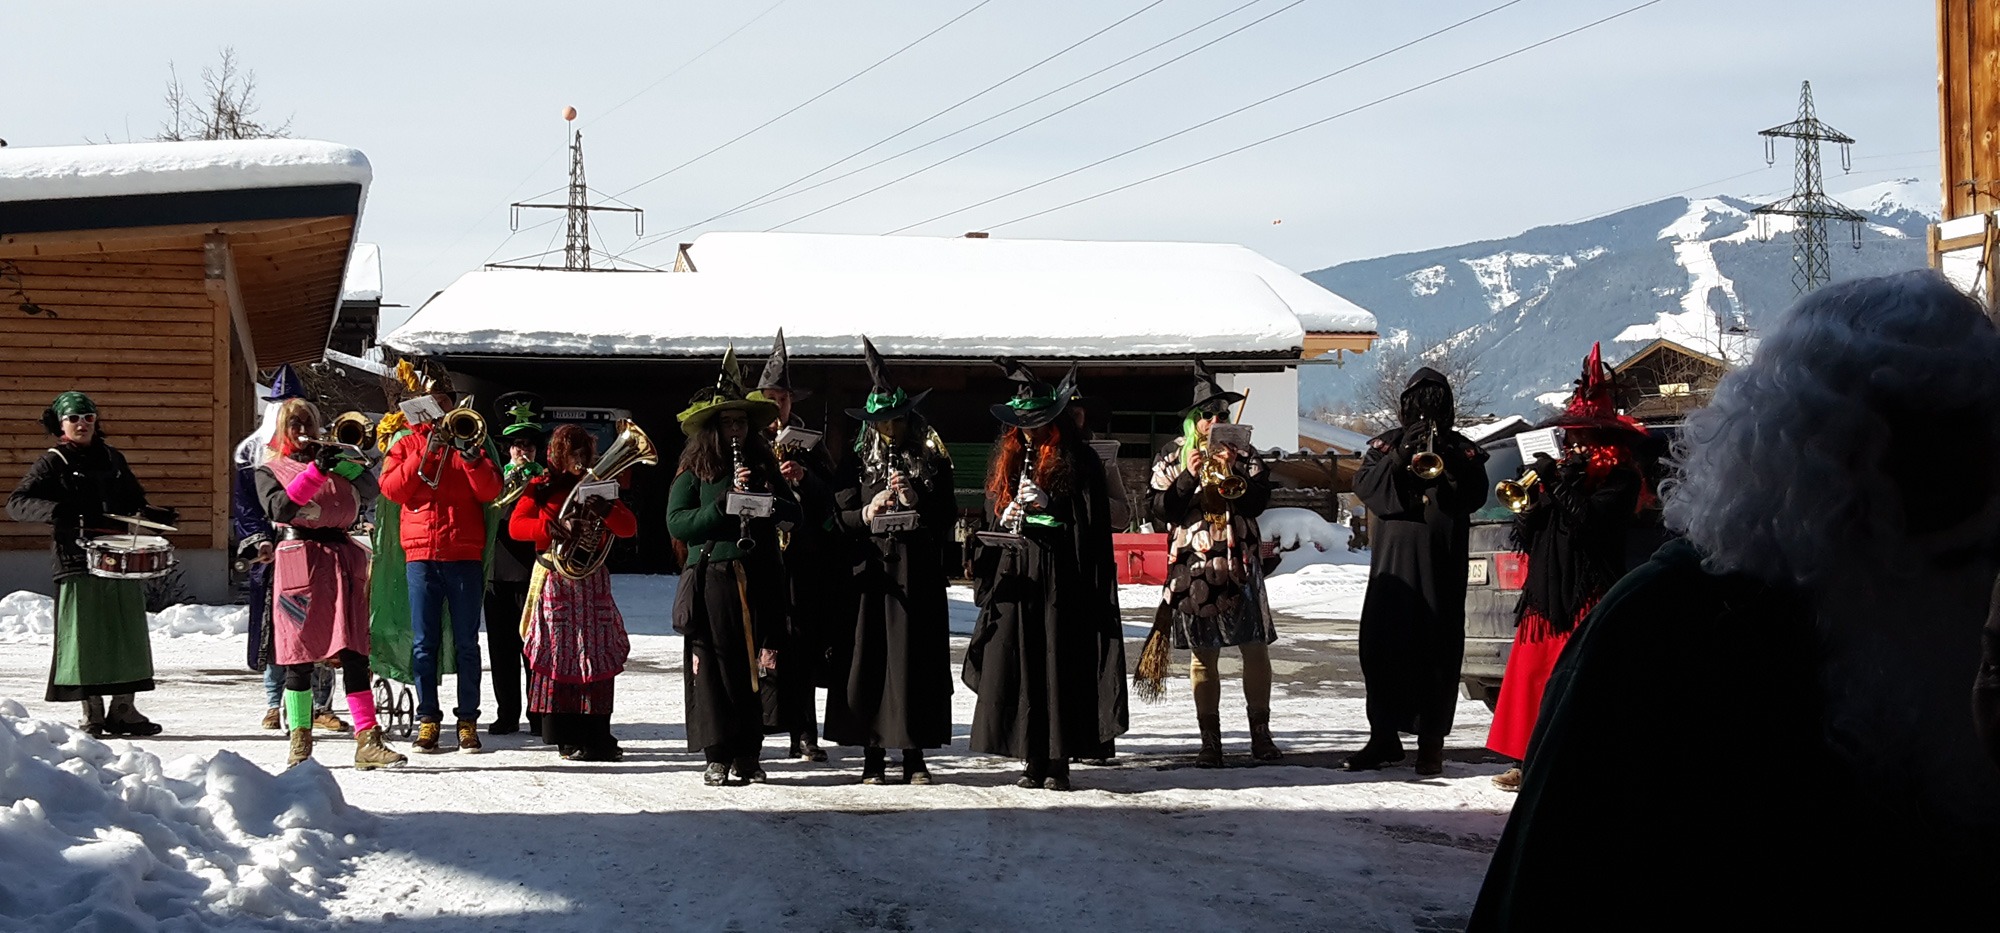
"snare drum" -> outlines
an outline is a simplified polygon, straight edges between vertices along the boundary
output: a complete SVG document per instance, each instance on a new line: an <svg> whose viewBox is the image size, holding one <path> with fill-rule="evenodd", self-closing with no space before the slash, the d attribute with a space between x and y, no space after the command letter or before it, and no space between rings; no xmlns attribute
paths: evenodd
<svg viewBox="0 0 2000 933"><path fill-rule="evenodd" d="M106 578L140 580L157 578L166 575L176 563L172 546L164 537L133 534L107 534L79 540L78 544L85 551L87 568L90 574Z"/></svg>

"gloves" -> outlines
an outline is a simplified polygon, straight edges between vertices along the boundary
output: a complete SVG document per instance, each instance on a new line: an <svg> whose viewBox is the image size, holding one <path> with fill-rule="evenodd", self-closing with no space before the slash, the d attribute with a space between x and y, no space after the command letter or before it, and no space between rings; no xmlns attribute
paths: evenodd
<svg viewBox="0 0 2000 933"><path fill-rule="evenodd" d="M357 480L367 469L366 465L360 461L348 459L342 459L332 468L332 474L340 477L350 482Z"/></svg>
<svg viewBox="0 0 2000 933"><path fill-rule="evenodd" d="M327 475L333 475L336 467L341 460L342 449L327 444L323 444L319 446L313 461L321 473Z"/></svg>
<svg viewBox="0 0 2000 933"><path fill-rule="evenodd" d="M1553 480L1558 478L1558 464L1550 455L1544 452L1536 455L1533 462L1532 467L1538 476L1546 480Z"/></svg>
<svg viewBox="0 0 2000 933"><path fill-rule="evenodd" d="M614 509L614 501L598 496L591 496L584 503L585 508L600 518L608 517Z"/></svg>

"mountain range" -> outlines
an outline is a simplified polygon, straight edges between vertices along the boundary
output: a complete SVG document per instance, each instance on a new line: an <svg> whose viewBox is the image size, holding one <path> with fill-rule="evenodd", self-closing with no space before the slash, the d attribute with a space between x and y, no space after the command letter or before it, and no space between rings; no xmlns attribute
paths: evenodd
<svg viewBox="0 0 2000 933"><path fill-rule="evenodd" d="M1728 195L1695 198L1673 197L1574 223L1534 228L1513 237L1344 263L1306 273L1306 277L1375 313L1384 345L1430 351L1446 346L1468 355L1492 402L1491 415L1533 415L1565 394L1592 342L1602 341L1605 360L1616 363L1660 337L1734 361L1753 353L1757 333L1795 300L1792 220L1751 214L1758 202ZM1865 217L1857 249L1847 224L1828 225L1833 280L1924 267L1926 229L1938 217L1937 185L1899 179L1833 195ZM1348 402L1375 373L1367 354L1344 365L1302 367L1301 404Z"/></svg>

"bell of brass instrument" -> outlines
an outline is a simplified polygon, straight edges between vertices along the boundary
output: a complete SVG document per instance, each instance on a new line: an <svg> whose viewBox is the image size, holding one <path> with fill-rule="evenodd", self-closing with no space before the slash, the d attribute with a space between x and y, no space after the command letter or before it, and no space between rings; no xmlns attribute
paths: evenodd
<svg viewBox="0 0 2000 933"><path fill-rule="evenodd" d="M436 424L431 433L423 461L419 463L418 478L434 489L439 484L440 474L426 473L423 467L434 450L448 443L464 451L483 448L487 438L485 419L469 406L469 397L466 402L446 413ZM442 457L437 465L442 469Z"/></svg>
<svg viewBox="0 0 2000 933"><path fill-rule="evenodd" d="M602 518L593 513L584 511L584 502L579 493L586 484L613 479L636 464L657 465L659 459L657 450L646 434L635 424L627 421L617 423L620 432L599 458L598 462L583 474L559 513L558 521L569 523L573 530L569 539L552 545L548 557L549 564L559 573L572 580L583 579L601 568L608 558L612 538Z"/></svg>
<svg viewBox="0 0 2000 933"><path fill-rule="evenodd" d="M1204 488L1211 489L1223 499L1239 499L1247 490L1247 481L1223 464L1219 457L1214 456L1205 443L1202 448L1204 459L1198 478Z"/></svg>
<svg viewBox="0 0 2000 933"><path fill-rule="evenodd" d="M1532 506L1530 491L1540 481L1537 472L1531 469L1517 480L1502 480L1496 486L1496 497L1511 511L1517 514L1528 511Z"/></svg>
<svg viewBox="0 0 2000 933"><path fill-rule="evenodd" d="M1426 480L1436 479L1444 473L1445 467L1442 457L1435 453L1433 448L1435 429L1426 438L1425 450L1412 456L1409 467L1419 478Z"/></svg>
<svg viewBox="0 0 2000 933"><path fill-rule="evenodd" d="M358 411L348 411L337 416L332 423L331 436L333 441L345 447L364 449L374 445L375 424L364 414Z"/></svg>
<svg viewBox="0 0 2000 933"><path fill-rule="evenodd" d="M546 473L539 463L528 462L518 466L510 466L504 470L502 493L493 501L492 506L503 508L512 504L526 491L531 480Z"/></svg>

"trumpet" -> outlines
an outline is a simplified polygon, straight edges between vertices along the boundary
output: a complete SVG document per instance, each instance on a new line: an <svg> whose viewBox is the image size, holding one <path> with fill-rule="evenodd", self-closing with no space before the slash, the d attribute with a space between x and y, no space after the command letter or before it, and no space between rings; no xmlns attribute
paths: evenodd
<svg viewBox="0 0 2000 933"><path fill-rule="evenodd" d="M1426 435L1425 449L1411 457L1409 467L1420 479L1427 480L1436 479L1444 473L1445 465L1442 457L1435 453L1433 447L1435 435L1435 428Z"/></svg>
<svg viewBox="0 0 2000 933"><path fill-rule="evenodd" d="M1502 480L1495 486L1496 497L1511 511L1517 514L1526 512L1533 507L1530 497L1531 490L1539 481L1537 471L1530 469L1517 480Z"/></svg>

